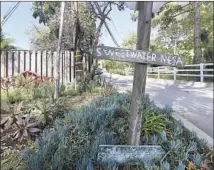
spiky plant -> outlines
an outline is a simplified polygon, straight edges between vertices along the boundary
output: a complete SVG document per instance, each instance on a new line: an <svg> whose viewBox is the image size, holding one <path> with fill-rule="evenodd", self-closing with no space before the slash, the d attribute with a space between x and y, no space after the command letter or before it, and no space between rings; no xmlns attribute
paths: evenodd
<svg viewBox="0 0 214 170"><path fill-rule="evenodd" d="M31 138L37 136L37 133L41 131L38 127L38 125L41 123L37 121L38 122L33 122L30 120L30 116L28 113L27 115L23 115L19 116L16 117L17 121L15 123L16 127L12 130L13 133L12 134L14 138L15 139L16 139L21 142L26 139L33 139Z"/></svg>
<svg viewBox="0 0 214 170"><path fill-rule="evenodd" d="M4 130L8 130L8 129L12 128L12 126L17 120L17 116L21 114L26 113L28 111L24 105L23 106L23 101L17 104L13 104L12 106L7 105L7 103L5 103L5 112L9 115L7 116L2 118L1 121L1 132L4 132Z"/></svg>
<svg viewBox="0 0 214 170"><path fill-rule="evenodd" d="M33 112L32 110L32 115L36 117L38 121L42 122L45 126L46 125L52 121L53 117L53 110L54 112L53 108L54 104L50 101L48 99L46 100L42 100L37 102L33 105L31 106L34 107Z"/></svg>

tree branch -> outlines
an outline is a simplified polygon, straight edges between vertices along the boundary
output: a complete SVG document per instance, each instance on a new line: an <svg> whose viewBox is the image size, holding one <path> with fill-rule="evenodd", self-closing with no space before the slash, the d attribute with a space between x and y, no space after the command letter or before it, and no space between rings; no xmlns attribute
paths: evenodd
<svg viewBox="0 0 214 170"><path fill-rule="evenodd" d="M173 18L178 16L187 12L192 12L193 10L194 9L191 9L184 11L173 16L169 16Z"/></svg>
<svg viewBox="0 0 214 170"><path fill-rule="evenodd" d="M118 48L120 48L120 47L113 35L108 26L106 22L104 22L106 28L113 41Z"/></svg>

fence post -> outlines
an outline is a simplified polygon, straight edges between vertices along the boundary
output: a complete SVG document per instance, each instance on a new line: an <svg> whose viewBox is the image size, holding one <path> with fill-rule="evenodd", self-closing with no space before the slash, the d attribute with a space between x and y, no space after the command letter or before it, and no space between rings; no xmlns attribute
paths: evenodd
<svg viewBox="0 0 214 170"><path fill-rule="evenodd" d="M203 83L204 82L203 69L203 63L200 63L200 82Z"/></svg>
<svg viewBox="0 0 214 170"><path fill-rule="evenodd" d="M174 82L176 79L176 72L177 70L174 66Z"/></svg>
<svg viewBox="0 0 214 170"><path fill-rule="evenodd" d="M160 76L159 65L157 69L158 71L158 79L160 79Z"/></svg>

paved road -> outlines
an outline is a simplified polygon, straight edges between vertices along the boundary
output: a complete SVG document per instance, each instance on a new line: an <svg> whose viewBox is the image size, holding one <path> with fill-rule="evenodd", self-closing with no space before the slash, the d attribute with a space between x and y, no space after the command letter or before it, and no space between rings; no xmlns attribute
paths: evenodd
<svg viewBox="0 0 214 170"><path fill-rule="evenodd" d="M177 84L173 81L169 80L151 79L148 77L146 87L146 93L148 93L157 105L163 107L167 105L173 108L176 112L181 113L182 116L199 128L211 137L213 138L213 86L209 87L204 87L198 86L198 87L194 84L190 83L182 84ZM132 90L133 76L124 76L113 74L111 81L114 85L118 86L118 91L123 91ZM110 77L108 73L104 72L103 76L109 81L109 77Z"/></svg>

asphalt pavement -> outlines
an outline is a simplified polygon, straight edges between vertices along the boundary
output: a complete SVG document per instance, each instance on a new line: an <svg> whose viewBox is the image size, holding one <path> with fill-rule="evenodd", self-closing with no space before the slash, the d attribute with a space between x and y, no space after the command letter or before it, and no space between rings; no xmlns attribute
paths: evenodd
<svg viewBox="0 0 214 170"><path fill-rule="evenodd" d="M172 109L196 126L208 135L213 138L213 86L204 86L199 83L190 82L182 83L181 84L172 80L155 79L147 78L146 88L146 92L150 95L151 99L154 100L155 104L161 107L168 106L172 107ZM133 76L124 76L112 74L111 83L118 87L118 91L124 92L128 91L132 91L133 80ZM103 77L108 81L110 81L110 74L104 71Z"/></svg>

